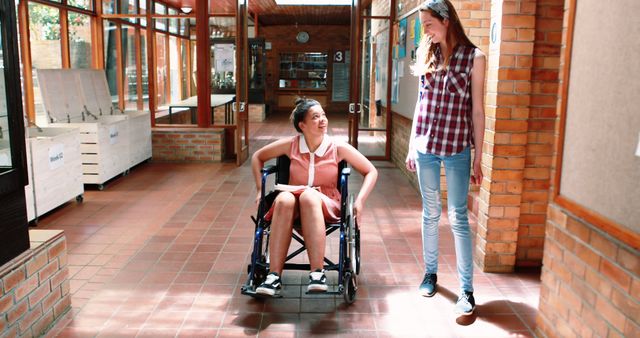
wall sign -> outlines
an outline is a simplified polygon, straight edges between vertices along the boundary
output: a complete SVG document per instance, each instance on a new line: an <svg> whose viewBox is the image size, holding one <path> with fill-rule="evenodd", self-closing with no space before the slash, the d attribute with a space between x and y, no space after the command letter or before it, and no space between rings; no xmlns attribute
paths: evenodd
<svg viewBox="0 0 640 338"><path fill-rule="evenodd" d="M119 136L118 128L115 126L111 126L109 130L109 140L110 144L116 144L118 141L118 134Z"/></svg>
<svg viewBox="0 0 640 338"><path fill-rule="evenodd" d="M344 51L335 51L333 61L335 63L343 63L345 62L345 58Z"/></svg>
<svg viewBox="0 0 640 338"><path fill-rule="evenodd" d="M62 167L64 164L64 144L60 143L59 144L55 144L50 147L48 152L48 156L49 168L52 170Z"/></svg>

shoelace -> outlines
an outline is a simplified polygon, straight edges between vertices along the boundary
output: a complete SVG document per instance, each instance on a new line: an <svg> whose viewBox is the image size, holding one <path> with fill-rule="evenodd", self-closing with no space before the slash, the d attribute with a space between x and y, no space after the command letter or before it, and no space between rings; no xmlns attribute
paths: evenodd
<svg viewBox="0 0 640 338"><path fill-rule="evenodd" d="M317 272L315 271L310 273L312 280L321 280L324 275L324 272Z"/></svg>
<svg viewBox="0 0 640 338"><path fill-rule="evenodd" d="M433 284L435 283L435 276L434 274L430 274L424 277L422 284L426 283Z"/></svg>

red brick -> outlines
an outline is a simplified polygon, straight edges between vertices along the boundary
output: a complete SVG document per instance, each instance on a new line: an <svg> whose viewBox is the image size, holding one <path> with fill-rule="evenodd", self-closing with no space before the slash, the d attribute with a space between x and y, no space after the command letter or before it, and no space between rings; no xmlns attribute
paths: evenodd
<svg viewBox="0 0 640 338"><path fill-rule="evenodd" d="M620 331L624 331L625 321L625 315L616 308L605 298L599 297L596 304L598 311L608 323Z"/></svg>
<svg viewBox="0 0 640 338"><path fill-rule="evenodd" d="M640 319L640 306L638 306L638 301L637 294L635 300L633 296L616 288L613 288L612 291L611 302L626 315L627 318L633 318Z"/></svg>
<svg viewBox="0 0 640 338"><path fill-rule="evenodd" d="M14 305L13 294L14 293L10 293L0 297L0 314L4 314L7 311ZM0 332L2 332L1 329Z"/></svg>
<svg viewBox="0 0 640 338"><path fill-rule="evenodd" d="M4 333L5 331L8 327L8 322L4 315L1 317L0 318L0 334Z"/></svg>
<svg viewBox="0 0 640 338"><path fill-rule="evenodd" d="M33 334L37 336L41 336L45 333L48 326L54 321L53 310L49 310L51 311L44 312L46 313L34 323L32 327Z"/></svg>
<svg viewBox="0 0 640 338"><path fill-rule="evenodd" d="M636 276L640 276L640 257L636 252L635 254L623 247L618 248L617 262L625 269L631 272L631 274Z"/></svg>
<svg viewBox="0 0 640 338"><path fill-rule="evenodd" d="M45 281L49 279L58 269L58 260L53 260L42 269L40 270L38 274L39 280L41 284Z"/></svg>
<svg viewBox="0 0 640 338"><path fill-rule="evenodd" d="M47 282L40 286L28 296L29 303L30 309L32 309L43 299L51 292L50 286L51 285Z"/></svg>
<svg viewBox="0 0 640 338"><path fill-rule="evenodd" d="M600 256L591 249L591 248L576 242L574 251L578 257L588 265L592 267L596 270L600 268L600 260L601 262Z"/></svg>
<svg viewBox="0 0 640 338"><path fill-rule="evenodd" d="M577 294L581 296L586 304L585 305L586 308L589 308L589 311L594 308L597 296L595 292L587 285L584 278L577 278L575 275L571 283L571 287L575 292Z"/></svg>
<svg viewBox="0 0 640 338"><path fill-rule="evenodd" d="M617 250L617 246L614 243L612 239L606 237L595 231L592 231L589 242L591 246L592 246L601 253L608 258L615 259Z"/></svg>
<svg viewBox="0 0 640 338"><path fill-rule="evenodd" d="M70 295L66 295L54 305L54 314L55 318L59 317L68 311L71 307L71 300Z"/></svg>
<svg viewBox="0 0 640 338"><path fill-rule="evenodd" d="M568 218L567 221L567 231L577 237L584 242L587 243L589 242L590 229L583 224L576 220L572 218Z"/></svg>
<svg viewBox="0 0 640 338"><path fill-rule="evenodd" d="M34 290L38 287L38 276L36 275L29 278L24 282L17 287L15 292L16 300L20 300L27 296Z"/></svg>
<svg viewBox="0 0 640 338"><path fill-rule="evenodd" d="M61 238L53 245L48 249L48 253L49 261L53 260L54 258L59 256L64 250L65 252L67 248L66 245L66 240L63 238Z"/></svg>
<svg viewBox="0 0 640 338"><path fill-rule="evenodd" d="M27 277L31 276L47 264L48 260L46 252L42 252L29 260L26 264L26 267Z"/></svg>
<svg viewBox="0 0 640 338"><path fill-rule="evenodd" d="M8 293L26 279L26 272L24 267L20 267L7 275L3 279L4 293Z"/></svg>
<svg viewBox="0 0 640 338"><path fill-rule="evenodd" d="M68 278L68 270L69 269L65 268L60 270L51 277L50 281L51 287L52 289L58 287L64 281Z"/></svg>
<svg viewBox="0 0 640 338"><path fill-rule="evenodd" d="M27 300L23 300L23 301L19 303L10 310L7 313L7 318L10 325L14 324L20 318L27 312L28 308Z"/></svg>
<svg viewBox="0 0 640 338"><path fill-rule="evenodd" d="M25 315L19 323L19 327L21 332L25 332L26 331L30 328L32 324L36 322L42 315L43 314L41 306L39 306L34 309Z"/></svg>
<svg viewBox="0 0 640 338"><path fill-rule="evenodd" d="M591 269L586 269L586 283L596 290L599 295L605 298L610 298L612 291L612 284L607 280L605 280L599 272Z"/></svg>
<svg viewBox="0 0 640 338"><path fill-rule="evenodd" d="M633 318L628 318L627 317L625 326L624 335L627 337L640 337L640 326L637 324L633 322Z"/></svg>
<svg viewBox="0 0 640 338"><path fill-rule="evenodd" d="M46 310L53 309L53 308L56 302L60 299L61 299L61 289L59 288L55 288L46 296L42 302L43 310L48 311Z"/></svg>
<svg viewBox="0 0 640 338"><path fill-rule="evenodd" d="M628 273L627 273L619 267L612 263L606 259L601 259L600 272L605 276L625 290L629 289L631 285L631 278Z"/></svg>

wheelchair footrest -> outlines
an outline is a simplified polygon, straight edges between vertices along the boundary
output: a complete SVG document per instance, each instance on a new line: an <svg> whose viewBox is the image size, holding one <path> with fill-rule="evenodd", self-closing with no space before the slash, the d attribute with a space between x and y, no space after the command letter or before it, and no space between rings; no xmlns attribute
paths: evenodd
<svg viewBox="0 0 640 338"><path fill-rule="evenodd" d="M273 296L261 294L255 292L255 289L251 288L250 288L245 285L241 287L241 292L242 294L257 298L267 299L272 298L283 298L282 294L273 295Z"/></svg>

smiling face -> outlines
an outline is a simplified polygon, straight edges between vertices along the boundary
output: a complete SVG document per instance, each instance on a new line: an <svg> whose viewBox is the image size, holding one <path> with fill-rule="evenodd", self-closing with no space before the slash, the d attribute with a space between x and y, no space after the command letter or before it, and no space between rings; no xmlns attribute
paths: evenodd
<svg viewBox="0 0 640 338"><path fill-rule="evenodd" d="M420 20L424 31L427 36L431 37L432 43L437 43L446 42L447 31L449 24L449 20L445 19L442 21L429 10L424 10L419 12Z"/></svg>
<svg viewBox="0 0 640 338"><path fill-rule="evenodd" d="M324 111L320 105L314 105L309 108L305 117L304 120L299 123L299 126L303 133L303 134L311 136L312 135L322 135L326 133L328 126L328 121L326 115Z"/></svg>

